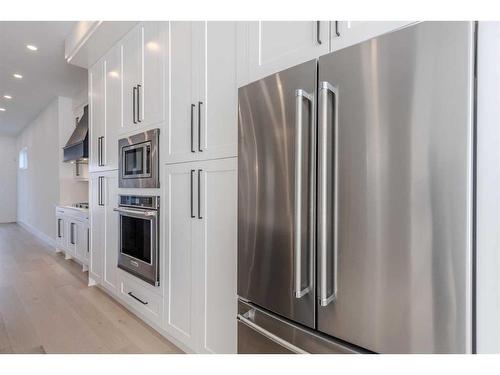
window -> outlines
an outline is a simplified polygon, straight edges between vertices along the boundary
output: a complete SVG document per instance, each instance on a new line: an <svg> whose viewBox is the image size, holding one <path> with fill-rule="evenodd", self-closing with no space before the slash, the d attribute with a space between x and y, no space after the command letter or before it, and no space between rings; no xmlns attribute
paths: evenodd
<svg viewBox="0 0 500 375"><path fill-rule="evenodd" d="M28 168L28 152L27 147L25 147L21 149L19 153L19 169L23 169L24 170Z"/></svg>

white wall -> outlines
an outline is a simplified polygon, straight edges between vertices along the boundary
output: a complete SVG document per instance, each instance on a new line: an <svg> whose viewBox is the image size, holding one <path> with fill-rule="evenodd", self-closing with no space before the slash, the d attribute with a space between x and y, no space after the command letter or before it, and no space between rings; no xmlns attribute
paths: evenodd
<svg viewBox="0 0 500 375"><path fill-rule="evenodd" d="M1 136L0 139L0 223L15 222L16 218L17 204L16 206L17 188L17 155L16 138L10 137L5 137Z"/></svg>
<svg viewBox="0 0 500 375"><path fill-rule="evenodd" d="M55 240L55 205L64 204L83 201L88 201L88 183L72 180L72 164L62 163L63 153L62 148L71 135L75 125L73 114L73 101L68 98L58 97L30 124L23 131L17 138L17 152L26 146L28 150L28 170L18 170L17 221L29 227L43 237Z"/></svg>
<svg viewBox="0 0 500 375"><path fill-rule="evenodd" d="M479 22L478 45L477 138L477 224L476 236L477 304L477 353L500 353L500 153L499 149L500 141L500 72L499 68L500 56L500 22Z"/></svg>

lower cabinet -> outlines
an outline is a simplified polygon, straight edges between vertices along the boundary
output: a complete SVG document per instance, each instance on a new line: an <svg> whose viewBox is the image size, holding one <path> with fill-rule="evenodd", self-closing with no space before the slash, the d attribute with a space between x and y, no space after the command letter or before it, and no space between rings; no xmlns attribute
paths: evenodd
<svg viewBox="0 0 500 375"><path fill-rule="evenodd" d="M237 157L207 161L167 165L165 167L164 209L166 213L164 221L165 253L165 318L164 327L169 334L194 351L205 353L236 353L236 264L237 242Z"/></svg>
<svg viewBox="0 0 500 375"><path fill-rule="evenodd" d="M108 290L113 293L117 293L117 268L118 246L118 215L113 209L117 207L118 201L118 170L99 173L92 173L90 179L90 241L89 283L99 283Z"/></svg>
<svg viewBox="0 0 500 375"><path fill-rule="evenodd" d="M155 293L153 287L145 284L145 283L131 275L121 270L118 270L118 288L117 292L120 299L138 315L156 328L161 328L162 324L163 310L163 299L162 295Z"/></svg>
<svg viewBox="0 0 500 375"><path fill-rule="evenodd" d="M66 227L67 221L63 211L56 210L56 245L57 251L66 251L68 246L66 236Z"/></svg>
<svg viewBox="0 0 500 375"><path fill-rule="evenodd" d="M56 207L56 250L64 252L67 258L75 258L86 268L88 264L89 254L89 229L88 220L75 213L73 210L61 207Z"/></svg>

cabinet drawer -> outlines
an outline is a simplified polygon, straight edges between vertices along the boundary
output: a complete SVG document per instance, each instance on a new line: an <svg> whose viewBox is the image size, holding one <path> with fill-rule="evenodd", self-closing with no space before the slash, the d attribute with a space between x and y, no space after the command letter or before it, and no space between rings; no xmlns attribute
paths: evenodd
<svg viewBox="0 0 500 375"><path fill-rule="evenodd" d="M123 278L120 281L120 297L140 315L146 319L159 326L161 325L162 309L162 303L163 305L162 297L149 291L139 284L127 279Z"/></svg>

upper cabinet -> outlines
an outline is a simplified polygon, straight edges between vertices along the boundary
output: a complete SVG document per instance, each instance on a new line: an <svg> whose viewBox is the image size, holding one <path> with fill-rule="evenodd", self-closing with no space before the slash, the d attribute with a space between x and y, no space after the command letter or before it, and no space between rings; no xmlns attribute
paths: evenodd
<svg viewBox="0 0 500 375"><path fill-rule="evenodd" d="M333 51L353 45L369 39L398 29L413 23L408 21L332 21L330 24L330 33L331 39L330 50Z"/></svg>
<svg viewBox="0 0 500 375"><path fill-rule="evenodd" d="M116 47L111 50L92 67L89 71L90 134L90 156L89 171L92 172L117 169L118 161L117 132L122 121L121 80L121 56L120 49Z"/></svg>
<svg viewBox="0 0 500 375"><path fill-rule="evenodd" d="M237 77L236 70L237 22L170 22L170 30L169 83L170 87L168 100L170 117L168 122L166 158L167 163L212 159L237 156Z"/></svg>
<svg viewBox="0 0 500 375"><path fill-rule="evenodd" d="M164 22L145 22L139 24L127 34L121 43L122 69L123 120L120 132L128 132L138 128L145 127L164 121L165 117L164 105L165 77L166 32L168 23Z"/></svg>
<svg viewBox="0 0 500 375"><path fill-rule="evenodd" d="M241 32L240 46L246 49L246 59L242 55L243 59L248 61L248 66L241 69L243 83L254 81L287 68L318 57L329 52L329 21L253 21L240 25ZM245 50L239 53L245 56Z"/></svg>
<svg viewBox="0 0 500 375"><path fill-rule="evenodd" d="M369 39L405 26L412 22L402 21L381 22L375 21L252 21L252 22L238 22L238 86L242 86L270 75L328 53Z"/></svg>
<svg viewBox="0 0 500 375"><path fill-rule="evenodd" d="M90 109L89 134L90 159L89 166L89 171L92 172L103 168L102 158L103 152L103 142L105 130L105 100L104 77L104 59L101 59L89 70L88 75L89 105Z"/></svg>

